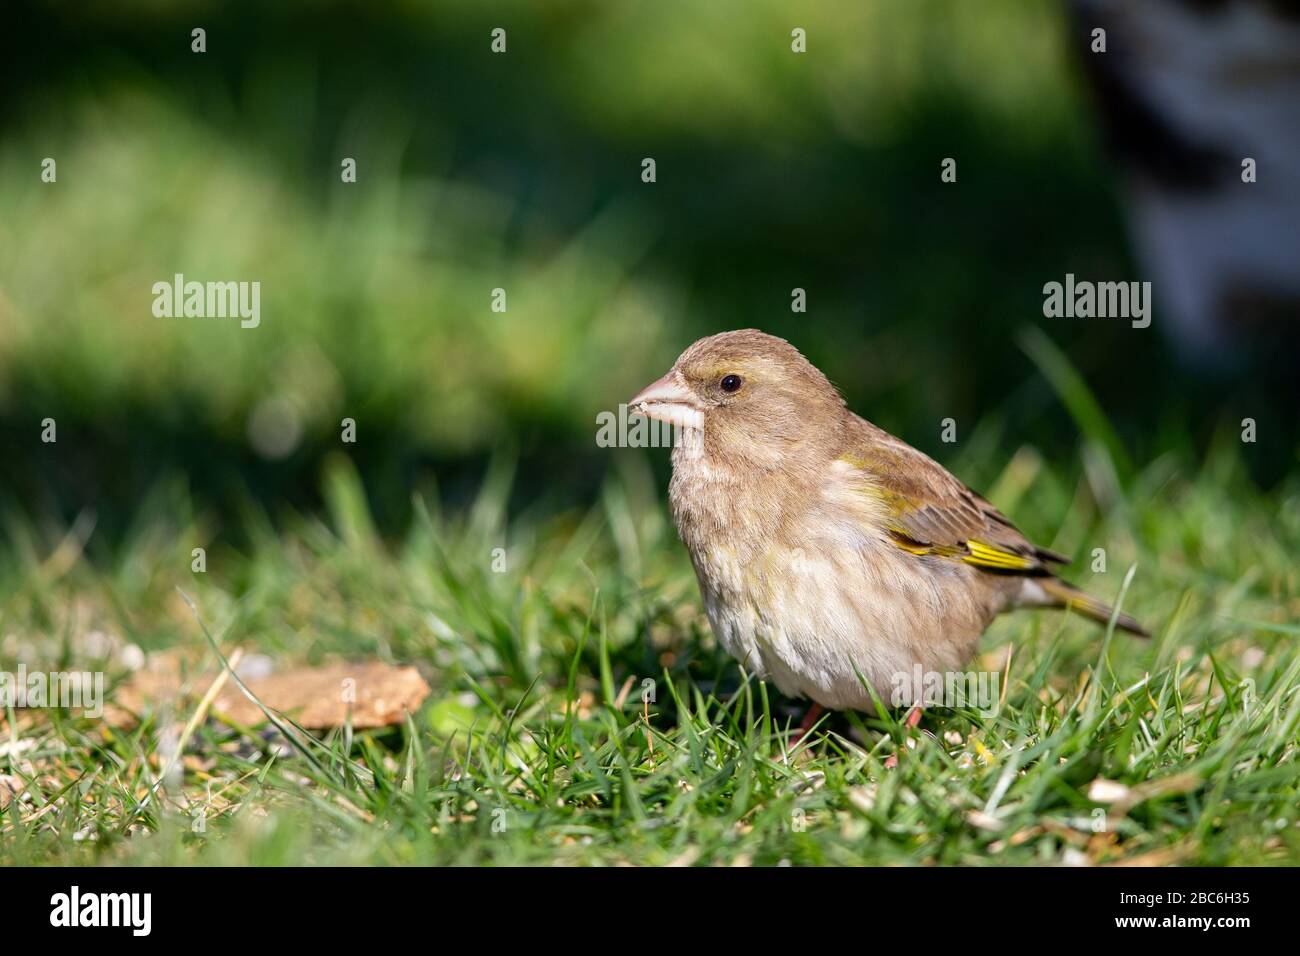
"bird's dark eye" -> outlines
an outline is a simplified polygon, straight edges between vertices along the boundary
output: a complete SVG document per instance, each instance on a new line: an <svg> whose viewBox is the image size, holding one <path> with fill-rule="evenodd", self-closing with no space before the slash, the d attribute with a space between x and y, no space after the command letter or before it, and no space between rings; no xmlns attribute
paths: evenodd
<svg viewBox="0 0 1300 956"><path fill-rule="evenodd" d="M733 374L728 374L721 379L720 386L723 391L729 393L734 393L742 386L742 379L739 375Z"/></svg>

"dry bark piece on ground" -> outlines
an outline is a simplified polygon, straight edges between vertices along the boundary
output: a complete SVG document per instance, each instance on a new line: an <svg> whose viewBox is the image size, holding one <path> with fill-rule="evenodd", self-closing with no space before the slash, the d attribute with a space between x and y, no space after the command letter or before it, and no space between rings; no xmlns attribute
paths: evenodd
<svg viewBox="0 0 1300 956"><path fill-rule="evenodd" d="M414 667L396 667L380 662L338 663L315 667L299 667L244 682L266 707L290 717L306 728L319 729L345 725L350 713L352 725L360 730L399 724L427 698L431 689ZM170 705L178 719L195 706L219 671L192 674L182 697L180 668L165 660L158 667L141 670L115 693L114 723L134 722L132 715ZM232 681L228 681L211 706L212 714L246 726L264 723L265 715Z"/></svg>
<svg viewBox="0 0 1300 956"><path fill-rule="evenodd" d="M0 774L0 811L5 810L13 799L19 799L26 785L22 779L16 776L5 774Z"/></svg>

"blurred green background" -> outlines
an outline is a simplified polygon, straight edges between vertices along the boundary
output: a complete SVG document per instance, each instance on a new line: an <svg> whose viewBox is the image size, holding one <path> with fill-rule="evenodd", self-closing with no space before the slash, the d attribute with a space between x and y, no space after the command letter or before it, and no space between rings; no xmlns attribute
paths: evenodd
<svg viewBox="0 0 1300 956"><path fill-rule="evenodd" d="M434 487L452 505L473 495L487 458L504 449L522 462L515 496L558 508L592 499L614 456L595 445L596 417L660 374L695 337L750 325L789 338L842 387L854 409L945 461L939 421L954 417L960 439L986 449L961 475L973 483L997 477L1008 453L1026 442L1064 463L1075 461L1079 428L1023 344L1025 327L1041 327L1083 377L1135 462L1169 453L1194 463L1216 435L1234 440L1242 417L1255 417L1262 437L1244 458L1266 487L1293 469L1297 435L1294 394L1258 366L1206 379L1180 366L1158 328L1136 332L1124 321L1043 319L1041 286L1070 272L1113 279L1141 278L1128 249L1115 181L1068 45L1064 10L1050 0L917 0L853 4L730 0L647 2L181 2L6 3L0 96L0 495L26 515L66 521L86 507L98 513L97 540L122 532L145 492L181 473L205 510L232 515L248 501L315 510L324 456L339 449L339 420L355 418L359 441L348 447L382 529L406 525L413 488ZM151 285L180 273L191 279L261 281L261 327L244 331L235 320L155 318ZM289 436L281 456L256 452L250 430ZM790 29L807 29L809 54L790 53ZM40 443L40 421L57 419L58 445ZM357 159L358 183L340 183L341 158ZM958 183L940 183L940 161L958 159ZM791 288L807 289L808 313L791 313ZM491 53L489 32L508 30L508 53ZM40 182L42 158L57 159L58 183ZM207 53L190 52L194 26L207 29ZM641 158L656 159L658 182L641 182ZM508 312L490 310L495 287L507 291Z"/></svg>

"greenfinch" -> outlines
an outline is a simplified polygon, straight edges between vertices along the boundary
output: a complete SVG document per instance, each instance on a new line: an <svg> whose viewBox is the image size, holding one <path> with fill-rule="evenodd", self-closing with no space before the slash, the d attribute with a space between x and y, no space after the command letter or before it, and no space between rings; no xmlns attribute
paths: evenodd
<svg viewBox="0 0 1300 956"><path fill-rule="evenodd" d="M1101 623L1113 618L1112 608L1059 579L1053 569L1068 559L1032 543L999 511L931 458L850 411L832 383L787 341L755 330L740 330L700 339L684 351L669 372L629 401L630 413L671 423L681 430L672 450L671 513L695 570L708 619L720 644L745 667L789 696L802 696L827 709L876 710L868 685L885 704L903 672L956 673L973 657L979 637L998 613L1021 607L1065 607ZM1133 618L1119 613L1116 627L1145 637L1146 633Z"/></svg>

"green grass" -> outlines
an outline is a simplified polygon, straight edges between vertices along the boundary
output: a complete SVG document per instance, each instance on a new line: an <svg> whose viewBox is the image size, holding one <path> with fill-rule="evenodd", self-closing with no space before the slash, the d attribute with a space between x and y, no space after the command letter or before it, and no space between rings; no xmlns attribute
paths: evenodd
<svg viewBox="0 0 1300 956"><path fill-rule="evenodd" d="M986 636L981 666L1001 667L1013 647L1004 701L996 715L934 710L912 731L895 720L838 715L796 746L789 735L803 708L741 672L712 642L692 575L641 453L622 453L598 504L585 514L505 516L510 468L492 469L473 508L448 516L419 499L410 531L398 542L376 538L358 477L344 458L334 459L324 479L326 518L247 516L238 551L191 511L183 486L160 487L141 508L135 531L114 551L79 548L86 526L64 538L11 514L0 618L4 657L53 668L98 652L113 683L125 677L120 648L205 647L201 629L177 589L191 597L226 653L238 645L285 663L339 655L417 664L433 685L431 701L404 726L380 735L340 730L308 746L311 760L266 737L208 720L186 744L183 772L142 803L160 773L160 729L185 723L189 713L157 714L130 733L60 711L9 713L0 772L24 779L28 796L0 815L0 856L17 863L138 863L859 864L988 864L1135 861L1228 864L1293 862L1299 849L1300 661L1293 652L1300 599L1294 555L1300 547L1300 491L1293 485L1264 496L1243 479L1238 454L1225 442L1196 470L1161 460L1138 472L1117 499L1099 466L1059 475L1023 448L992 485L997 502L1076 558L1075 581L1113 598L1131 562L1138 566L1124 604L1156 633L1145 643L1048 611L1002 618ZM1100 777L1132 788L1098 832L1088 785ZM191 546L209 547L208 573L189 572ZM645 677L658 682L647 722L639 693ZM1089 574L1092 547L1108 549L1107 573ZM494 547L508 548L507 572L490 570Z"/></svg>

